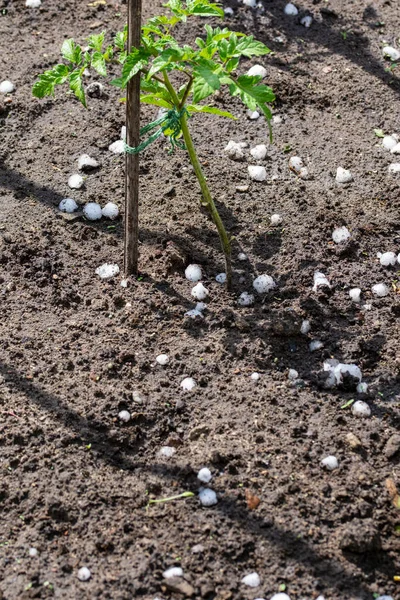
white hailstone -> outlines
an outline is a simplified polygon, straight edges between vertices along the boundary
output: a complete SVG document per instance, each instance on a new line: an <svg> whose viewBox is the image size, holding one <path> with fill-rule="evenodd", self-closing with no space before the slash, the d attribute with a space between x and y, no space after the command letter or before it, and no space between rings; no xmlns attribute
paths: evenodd
<svg viewBox="0 0 400 600"><path fill-rule="evenodd" d="M198 318L196 317L204 318L202 312L195 308L190 310L185 313L185 316L189 317L193 319Z"/></svg>
<svg viewBox="0 0 400 600"><path fill-rule="evenodd" d="M265 67L261 65L257 64L256 64L249 69L247 73L248 76L259 76L263 78L267 76L267 71Z"/></svg>
<svg viewBox="0 0 400 600"><path fill-rule="evenodd" d="M253 372L255 373L252 373L250 377L253 381L257 381L259 380L261 376L258 372Z"/></svg>
<svg viewBox="0 0 400 600"><path fill-rule="evenodd" d="M209 483L212 478L212 474L210 470L207 468L203 468L198 472L197 477L202 483Z"/></svg>
<svg viewBox="0 0 400 600"><path fill-rule="evenodd" d="M190 391L195 388L197 384L195 380L193 378L189 377L188 377L184 379L183 379L180 385L182 389L186 391Z"/></svg>
<svg viewBox="0 0 400 600"><path fill-rule="evenodd" d="M238 304L241 306L251 306L254 302L254 295L247 292L243 292L240 296L238 300Z"/></svg>
<svg viewBox="0 0 400 600"><path fill-rule="evenodd" d="M335 243L338 244L343 242L350 238L350 233L347 227L343 226L335 229L334 230L332 234L332 238Z"/></svg>
<svg viewBox="0 0 400 600"><path fill-rule="evenodd" d="M86 154L82 154L78 159L78 169L83 171L98 168L99 164L96 160L92 158L88 155Z"/></svg>
<svg viewBox="0 0 400 600"><path fill-rule="evenodd" d="M37 8L41 6L41 0L26 0L25 5L26 7L31 8Z"/></svg>
<svg viewBox="0 0 400 600"><path fill-rule="evenodd" d="M15 86L14 85L11 81L5 80L0 83L0 93L2 93L6 94L11 93L15 90Z"/></svg>
<svg viewBox="0 0 400 600"><path fill-rule="evenodd" d="M102 211L102 215L107 218L114 220L118 217L119 213L119 211L118 207L115 203L111 202L109 202L103 207Z"/></svg>
<svg viewBox="0 0 400 600"><path fill-rule="evenodd" d="M197 285L192 288L191 295L198 300L204 300L209 294L209 293L206 287L200 282Z"/></svg>
<svg viewBox="0 0 400 600"><path fill-rule="evenodd" d="M277 226L283 223L283 219L281 215L276 213L276 214L271 215L270 220L271 225L273 226Z"/></svg>
<svg viewBox="0 0 400 600"><path fill-rule="evenodd" d="M397 143L396 145L391 148L390 152L393 154L400 154L400 143Z"/></svg>
<svg viewBox="0 0 400 600"><path fill-rule="evenodd" d="M271 291L276 288L276 284L271 276L265 274L257 277L253 282L253 287L259 294L263 294Z"/></svg>
<svg viewBox="0 0 400 600"><path fill-rule="evenodd" d="M183 571L181 567L172 567L163 572L163 578L168 579L176 577L183 577Z"/></svg>
<svg viewBox="0 0 400 600"><path fill-rule="evenodd" d="M115 154L123 154L125 150L125 141L121 139L112 143L109 147L109 151L110 151Z"/></svg>
<svg viewBox="0 0 400 600"><path fill-rule="evenodd" d="M390 596L386 595L383 595L378 597L377 596L376 600L392 600L394 599Z"/></svg>
<svg viewBox="0 0 400 600"><path fill-rule="evenodd" d="M78 571L77 576L80 581L87 581L91 578L91 574L90 570L86 567L81 567Z"/></svg>
<svg viewBox="0 0 400 600"><path fill-rule="evenodd" d="M203 506L207 507L215 505L218 501L216 493L212 490L208 488L200 488L199 491L199 498L200 502Z"/></svg>
<svg viewBox="0 0 400 600"><path fill-rule="evenodd" d="M68 186L72 189L81 189L84 184L84 180L82 176L78 174L74 174L69 177L68 182Z"/></svg>
<svg viewBox="0 0 400 600"><path fill-rule="evenodd" d="M263 160L265 157L267 153L267 149L266 145L262 144L256 146L250 150L250 154L257 160Z"/></svg>
<svg viewBox="0 0 400 600"><path fill-rule="evenodd" d="M261 582L259 575L255 572L253 572L243 577L241 581L243 584L253 588L258 587L260 586Z"/></svg>
<svg viewBox="0 0 400 600"><path fill-rule="evenodd" d="M215 278L218 283L223 284L226 282L226 277L227 279L226 273L221 273L217 275L216 278Z"/></svg>
<svg viewBox="0 0 400 600"><path fill-rule="evenodd" d="M195 307L195 311L196 310L200 312L204 311L207 307L207 305L203 302L198 302Z"/></svg>
<svg viewBox="0 0 400 600"><path fill-rule="evenodd" d="M363 310L371 310L372 308L372 304L364 304L362 307Z"/></svg>
<svg viewBox="0 0 400 600"><path fill-rule="evenodd" d="M156 362L162 366L164 366L168 364L169 360L169 356L166 354L161 354L156 357Z"/></svg>
<svg viewBox="0 0 400 600"><path fill-rule="evenodd" d="M121 140L125 141L126 139L126 127L124 124L121 128L120 137Z"/></svg>
<svg viewBox="0 0 400 600"><path fill-rule="evenodd" d="M302 167L304 166L303 161L300 157L296 156L294 156L289 159L289 168L297 173L299 173Z"/></svg>
<svg viewBox="0 0 400 600"><path fill-rule="evenodd" d="M202 276L202 271L200 266L196 264L190 264L185 270L185 275L186 279L192 282L197 282L201 280Z"/></svg>
<svg viewBox="0 0 400 600"><path fill-rule="evenodd" d="M277 125L282 123L283 121L283 119L281 115L274 115L272 119L273 124Z"/></svg>
<svg viewBox="0 0 400 600"><path fill-rule="evenodd" d="M300 21L300 22L304 27L309 28L311 25L313 20L311 16L309 15L305 15Z"/></svg>
<svg viewBox="0 0 400 600"><path fill-rule="evenodd" d="M176 453L176 448L171 446L164 446L160 449L159 454L159 455L163 457L170 458Z"/></svg>
<svg viewBox="0 0 400 600"><path fill-rule="evenodd" d="M384 297L388 295L390 291L387 285L382 283L378 283L380 284L376 284L371 288L373 293L376 297Z"/></svg>
<svg viewBox="0 0 400 600"><path fill-rule="evenodd" d="M337 183L347 183L353 180L353 177L350 171L350 170L343 169L342 167L338 167L337 169L336 180Z"/></svg>
<svg viewBox="0 0 400 600"><path fill-rule="evenodd" d="M264 182L267 177L267 173L265 167L261 166L251 165L248 166L248 171L249 175L252 180L262 182L263 180Z"/></svg>
<svg viewBox="0 0 400 600"><path fill-rule="evenodd" d="M287 3L284 9L284 13L289 16L295 16L298 14L298 10L296 6L292 3Z"/></svg>
<svg viewBox="0 0 400 600"><path fill-rule="evenodd" d="M60 211L68 213L72 213L78 209L78 206L74 199L70 198L65 198L59 203L59 207L58 207Z"/></svg>
<svg viewBox="0 0 400 600"><path fill-rule="evenodd" d="M112 277L118 274L120 270L118 265L114 264L109 264L105 263L98 267L95 272L102 279L107 279Z"/></svg>
<svg viewBox="0 0 400 600"><path fill-rule="evenodd" d="M323 348L324 346L323 342L319 340L314 340L309 343L309 348L310 352L313 352Z"/></svg>
<svg viewBox="0 0 400 600"><path fill-rule="evenodd" d="M248 257L247 256L245 253L242 252L238 254L238 260L242 261L246 261Z"/></svg>
<svg viewBox="0 0 400 600"><path fill-rule="evenodd" d="M396 254L393 252L386 252L382 254L377 255L379 256L378 257L382 266L392 266L396 264L397 258Z"/></svg>
<svg viewBox="0 0 400 600"><path fill-rule="evenodd" d="M309 320L303 320L301 325L300 332L304 335L308 334L311 328L311 325Z"/></svg>
<svg viewBox="0 0 400 600"><path fill-rule="evenodd" d="M364 382L360 382L357 386L356 391L357 389L357 393L362 394L363 394L367 393L368 389L368 384Z"/></svg>
<svg viewBox="0 0 400 600"><path fill-rule="evenodd" d="M291 381L295 381L299 376L298 371L294 369L289 369L288 375L288 379Z"/></svg>
<svg viewBox="0 0 400 600"><path fill-rule="evenodd" d="M257 0L243 0L243 4L251 8L255 8L257 3Z"/></svg>
<svg viewBox="0 0 400 600"><path fill-rule="evenodd" d="M272 596L270 600L290 600L290 597L286 594L281 592Z"/></svg>
<svg viewBox="0 0 400 600"><path fill-rule="evenodd" d="M332 455L328 456L322 460L321 461L321 466L326 468L328 470L334 470L339 467L338 466L338 461L336 457Z"/></svg>
<svg viewBox="0 0 400 600"><path fill-rule="evenodd" d="M228 16L232 16L234 13L233 9L231 7L228 7L224 8L224 14Z"/></svg>
<svg viewBox="0 0 400 600"><path fill-rule="evenodd" d="M333 367L333 372L335 376L338 385L343 382L343 376L348 375L361 382L362 378L362 374L360 368L354 364L350 364L340 363Z"/></svg>
<svg viewBox="0 0 400 600"><path fill-rule="evenodd" d="M243 149L247 147L247 143L243 142L236 142L231 139L224 149L230 159L239 161L244 159L245 155Z"/></svg>
<svg viewBox="0 0 400 600"><path fill-rule="evenodd" d="M38 550L36 548L32 547L29 550L29 556L32 557L32 558L37 556L38 554Z"/></svg>
<svg viewBox="0 0 400 600"><path fill-rule="evenodd" d="M400 173L400 163L393 163L389 165L388 170L390 174L395 174Z"/></svg>
<svg viewBox="0 0 400 600"><path fill-rule="evenodd" d="M352 405L351 410L353 415L359 417L369 417L371 414L371 410L368 404L367 403L360 400L358 400Z"/></svg>
<svg viewBox="0 0 400 600"><path fill-rule="evenodd" d="M323 364L323 370L326 371L333 371L337 365L338 366L340 364L338 360L334 359L327 359Z"/></svg>
<svg viewBox="0 0 400 600"><path fill-rule="evenodd" d="M396 61L400 59L400 51L390 46L384 46L382 50L384 56L389 58L390 60L395 62Z"/></svg>
<svg viewBox="0 0 400 600"><path fill-rule="evenodd" d="M326 287L331 288L331 284L330 283L326 277L322 272L316 272L314 275L314 279L313 292L317 292L320 287Z"/></svg>
<svg viewBox="0 0 400 600"><path fill-rule="evenodd" d="M391 135L387 135L389 136L384 136L382 139L382 147L389 151L393 148L398 144L398 140L394 137Z"/></svg>
<svg viewBox="0 0 400 600"><path fill-rule="evenodd" d="M257 111L253 111L250 109L249 108L246 112L247 116L250 120L256 120L260 117L260 113Z"/></svg>
<svg viewBox="0 0 400 600"><path fill-rule="evenodd" d="M126 422L128 422L129 421L131 417L130 413L126 410L123 410L119 412L118 417L121 421Z"/></svg>
<svg viewBox="0 0 400 600"><path fill-rule="evenodd" d="M299 177L304 180L310 179L309 178L309 172L307 167L302 167L298 173Z"/></svg>
<svg viewBox="0 0 400 600"><path fill-rule="evenodd" d="M101 219L102 215L102 211L101 206L97 203L93 202L89 202L84 206L83 211L85 217L89 220L97 220Z"/></svg>
<svg viewBox="0 0 400 600"><path fill-rule="evenodd" d="M349 295L352 301L356 303L360 303L361 299L361 289L359 288L353 288L349 290Z"/></svg>

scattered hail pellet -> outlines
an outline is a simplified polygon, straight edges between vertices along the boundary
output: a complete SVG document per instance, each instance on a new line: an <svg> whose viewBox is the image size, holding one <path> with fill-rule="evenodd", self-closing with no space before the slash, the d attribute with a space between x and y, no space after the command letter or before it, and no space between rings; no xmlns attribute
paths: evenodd
<svg viewBox="0 0 400 600"><path fill-rule="evenodd" d="M384 46L382 50L384 56L389 58L390 60L394 62L399 60L400 58L400 51L390 46Z"/></svg>
<svg viewBox="0 0 400 600"><path fill-rule="evenodd" d="M271 291L276 288L276 284L272 277L268 275L264 274L257 277L253 282L253 287L259 294L263 294Z"/></svg>
<svg viewBox="0 0 400 600"><path fill-rule="evenodd" d="M389 165L388 170L390 174L395 174L400 173L400 163L393 163Z"/></svg>
<svg viewBox="0 0 400 600"><path fill-rule="evenodd" d="M247 116L250 120L256 120L260 117L260 113L257 111L253 111L250 109L249 108L246 112Z"/></svg>
<svg viewBox="0 0 400 600"><path fill-rule="evenodd" d="M259 76L263 78L266 77L267 73L267 69L263 66L258 64L256 64L249 69L247 73L248 76Z"/></svg>
<svg viewBox="0 0 400 600"><path fill-rule="evenodd" d="M166 354L161 354L156 357L156 362L162 366L164 366L168 364L169 360L169 356Z"/></svg>
<svg viewBox="0 0 400 600"><path fill-rule="evenodd" d="M78 570L77 577L79 580L84 582L89 580L91 578L91 574L90 570L86 567L82 567Z"/></svg>
<svg viewBox="0 0 400 600"><path fill-rule="evenodd" d="M112 143L109 147L109 151L110 151L115 154L120 154L124 153L125 149L125 141L120 139Z"/></svg>
<svg viewBox="0 0 400 600"><path fill-rule="evenodd" d="M331 288L331 284L330 283L326 277L322 272L317 272L315 273L314 274L314 279L313 292L317 292L319 288Z"/></svg>
<svg viewBox="0 0 400 600"><path fill-rule="evenodd" d="M380 283L372 286L372 290L373 294L377 297L384 297L388 295L390 291L388 286L386 284Z"/></svg>
<svg viewBox="0 0 400 600"><path fill-rule="evenodd" d="M393 266L396 264L397 258L396 254L393 252L387 252L383 253L378 253L377 256L378 257L382 266Z"/></svg>
<svg viewBox="0 0 400 600"><path fill-rule="evenodd" d="M311 328L311 325L309 320L303 320L301 326L300 331L303 335L307 335L309 332Z"/></svg>
<svg viewBox="0 0 400 600"><path fill-rule="evenodd" d="M389 151L393 148L398 144L398 140L392 135L387 135L389 136L384 136L382 140L382 147Z"/></svg>
<svg viewBox="0 0 400 600"><path fill-rule="evenodd" d="M26 7L33 8L37 8L41 6L41 0L26 0L25 5Z"/></svg>
<svg viewBox="0 0 400 600"><path fill-rule="evenodd" d="M65 198L59 203L59 207L58 207L60 211L68 213L72 213L78 209L78 206L74 199L70 198Z"/></svg>
<svg viewBox="0 0 400 600"><path fill-rule="evenodd" d="M299 177L304 180L306 180L310 178L308 168L306 167L302 167L298 173Z"/></svg>
<svg viewBox="0 0 400 600"><path fill-rule="evenodd" d="M72 189L81 189L84 184L84 180L82 176L78 174L74 174L69 177L68 182L68 186Z"/></svg>
<svg viewBox="0 0 400 600"><path fill-rule="evenodd" d="M102 211L101 206L97 203L93 202L89 202L84 206L83 211L85 217L89 220L97 220L101 219L102 215Z"/></svg>
<svg viewBox="0 0 400 600"><path fill-rule="evenodd" d="M171 458L176 452L176 448L171 446L164 446L160 449L159 454L159 455L167 458Z"/></svg>
<svg viewBox="0 0 400 600"><path fill-rule="evenodd" d="M124 124L121 128L120 137L120 139L125 141L126 139L126 127Z"/></svg>
<svg viewBox="0 0 400 600"><path fill-rule="evenodd" d="M215 505L218 501L216 493L212 490L208 488L200 488L199 491L199 498L200 502L203 506L207 507Z"/></svg>
<svg viewBox="0 0 400 600"><path fill-rule="evenodd" d="M231 139L224 149L230 159L239 161L244 159L245 155L243 149L247 147L248 144L244 142L236 142Z"/></svg>
<svg viewBox="0 0 400 600"><path fill-rule="evenodd" d="M292 3L287 3L284 9L284 13L289 16L294 16L298 15L298 10L296 6Z"/></svg>
<svg viewBox="0 0 400 600"><path fill-rule="evenodd" d="M94 81L88 85L86 89L87 91L88 96L94 98L98 98L102 97L104 90L104 85L97 81Z"/></svg>
<svg viewBox="0 0 400 600"><path fill-rule="evenodd" d="M212 478L212 474L210 470L207 468L203 468L198 472L197 477L202 483L208 483L210 482Z"/></svg>
<svg viewBox="0 0 400 600"><path fill-rule="evenodd" d="M107 218L114 220L118 217L119 213L119 211L118 207L115 203L111 202L109 202L103 207L102 211L102 215Z"/></svg>
<svg viewBox="0 0 400 600"><path fill-rule="evenodd" d="M243 577L241 581L243 584L253 588L260 586L261 582L259 575L255 572L253 572Z"/></svg>
<svg viewBox="0 0 400 600"><path fill-rule="evenodd" d="M368 384L364 382L360 382L357 386L356 391L357 389L357 393L362 394L366 394L368 390Z"/></svg>
<svg viewBox="0 0 400 600"><path fill-rule="evenodd" d="M209 295L209 293L206 287L200 282L197 285L192 288L191 295L198 300L202 301L203 300Z"/></svg>
<svg viewBox="0 0 400 600"><path fill-rule="evenodd" d="M360 368L354 364L338 363L332 369L335 376L337 385L343 384L343 379L349 376L361 383L362 378L362 374Z"/></svg>
<svg viewBox="0 0 400 600"><path fill-rule="evenodd" d="M367 403L360 400L359 400L355 402L354 403L351 408L351 411L354 416L363 417L369 417L371 414L371 410L368 404Z"/></svg>
<svg viewBox="0 0 400 600"><path fill-rule="evenodd" d="M342 167L338 167L337 169L336 178L336 182L339 183L347 183L353 180L353 177L350 171L350 170L343 169Z"/></svg>
<svg viewBox="0 0 400 600"><path fill-rule="evenodd" d="M281 115L274 115L272 120L273 124L277 125L282 123L283 121L283 119Z"/></svg>
<svg viewBox="0 0 400 600"><path fill-rule="evenodd" d="M114 264L109 264L105 263L98 267L95 272L102 279L107 279L112 277L118 274L120 270L118 265Z"/></svg>
<svg viewBox="0 0 400 600"><path fill-rule="evenodd" d="M337 228L333 230L332 237L333 241L337 244L339 244L345 241L350 238L350 233L347 227L343 226Z"/></svg>
<svg viewBox="0 0 400 600"><path fill-rule="evenodd" d="M192 282L197 282L201 280L202 276L202 271L200 266L196 264L190 264L185 270L185 275L186 279Z"/></svg>
<svg viewBox="0 0 400 600"><path fill-rule="evenodd" d="M254 295L247 292L242 292L238 300L238 304L241 306L251 306L254 302Z"/></svg>
<svg viewBox="0 0 400 600"><path fill-rule="evenodd" d="M0 83L0 93L6 94L11 93L15 90L15 86L14 85L11 81L5 80Z"/></svg>
<svg viewBox="0 0 400 600"><path fill-rule="evenodd" d="M120 420L124 422L128 422L129 421L131 417L130 413L126 410L123 410L119 412L118 416Z"/></svg>
<svg viewBox="0 0 400 600"><path fill-rule="evenodd" d="M291 381L295 381L299 376L298 371L294 369L289 369L288 375L288 379Z"/></svg>
<svg viewBox="0 0 400 600"><path fill-rule="evenodd" d="M253 372L255 373L252 373L250 377L253 381L257 381L259 380L261 376L258 372Z"/></svg>
<svg viewBox="0 0 400 600"><path fill-rule="evenodd" d="M309 28L311 25L313 20L311 16L309 15L305 15L300 21L300 22L304 27Z"/></svg>
<svg viewBox="0 0 400 600"><path fill-rule="evenodd" d="M397 143L396 145L391 148L390 152L393 154L400 154L400 143Z"/></svg>
<svg viewBox="0 0 400 600"><path fill-rule="evenodd" d="M339 467L337 458L331 455L321 460L321 466L326 468L328 470L334 470Z"/></svg>
<svg viewBox="0 0 400 600"><path fill-rule="evenodd" d="M197 384L195 380L193 378L189 377L183 379L180 385L182 389L186 391L190 391L195 388Z"/></svg>
<svg viewBox="0 0 400 600"><path fill-rule="evenodd" d="M247 256L245 253L242 252L238 254L238 260L242 261L246 261L248 257Z"/></svg>
<svg viewBox="0 0 400 600"><path fill-rule="evenodd" d="M99 167L99 164L96 160L92 158L87 154L82 154L78 159L78 169L82 171L89 171L98 167Z"/></svg>
<svg viewBox="0 0 400 600"><path fill-rule="evenodd" d="M170 568L163 572L163 578L168 579L176 577L183 577L183 571L181 567L170 567Z"/></svg>
<svg viewBox="0 0 400 600"><path fill-rule="evenodd" d="M270 600L290 600L290 597L285 593L280 592L272 596Z"/></svg>
<svg viewBox="0 0 400 600"><path fill-rule="evenodd" d="M312 340L309 344L309 348L310 352L313 352L323 348L324 346L323 342L319 340Z"/></svg>
<svg viewBox="0 0 400 600"><path fill-rule="evenodd" d="M263 144L256 146L250 150L250 154L257 160L263 160L265 157L267 153L267 147Z"/></svg>
<svg viewBox="0 0 400 600"><path fill-rule="evenodd" d="M224 14L228 16L232 16L234 13L233 9L231 7L228 7L224 8Z"/></svg>
<svg viewBox="0 0 400 600"><path fill-rule="evenodd" d="M243 4L251 8L255 8L257 3L257 0L243 0Z"/></svg>
<svg viewBox="0 0 400 600"><path fill-rule="evenodd" d="M260 182L264 181L267 177L267 173L265 167L261 166L251 165L248 166L248 171L249 175L252 180Z"/></svg>
<svg viewBox="0 0 400 600"><path fill-rule="evenodd" d="M132 400L138 404L143 404L144 402L143 398L137 390L136 390L132 392Z"/></svg>
<svg viewBox="0 0 400 600"><path fill-rule="evenodd" d="M376 598L376 600L393 600L393 598L391 596L387 595L381 595Z"/></svg>
<svg viewBox="0 0 400 600"><path fill-rule="evenodd" d="M303 160L299 157L298 156L294 156L290 158L288 163L291 170L298 174L303 166L304 166Z"/></svg>
<svg viewBox="0 0 400 600"><path fill-rule="evenodd" d="M223 284L226 282L226 273L219 273L215 278L218 283Z"/></svg>
<svg viewBox="0 0 400 600"><path fill-rule="evenodd" d="M32 557L32 558L37 556L38 554L38 550L36 548L32 547L29 550L29 556Z"/></svg>
<svg viewBox="0 0 400 600"><path fill-rule="evenodd" d="M270 220L271 225L273 226L277 226L281 224L282 224L283 220L282 216L280 214L274 213L276 214L271 215Z"/></svg>
<svg viewBox="0 0 400 600"><path fill-rule="evenodd" d="M190 310L185 313L185 316L195 319L198 317L202 319L204 318L204 315L202 314L202 310L197 309L199 308L195 308ZM197 304L201 304L203 303L199 303Z"/></svg>
<svg viewBox="0 0 400 600"><path fill-rule="evenodd" d="M353 288L349 290L349 295L352 301L356 303L360 303L361 299L361 289L359 288Z"/></svg>

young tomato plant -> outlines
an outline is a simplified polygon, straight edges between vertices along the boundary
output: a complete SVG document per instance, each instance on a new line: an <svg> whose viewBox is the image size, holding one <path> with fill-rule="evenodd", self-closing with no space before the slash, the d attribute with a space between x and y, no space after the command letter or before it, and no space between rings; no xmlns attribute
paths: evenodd
<svg viewBox="0 0 400 600"><path fill-rule="evenodd" d="M127 30L117 33L112 44L104 48L105 32L88 37L88 46L84 49L72 39L65 40L60 51L65 61L40 75L33 88L33 94L39 98L54 94L55 85L66 83L85 107L86 99L82 77L86 69L94 69L102 76L107 77L107 63L113 62L121 65L121 76L109 83L120 88L125 88L130 79L140 72L141 80L141 102L159 107L162 111L158 119L142 128L141 135L150 134L137 148L125 147L126 152L136 153L145 149L161 135L165 135L171 143L173 149L177 147L187 151L202 193L202 205L206 207L217 229L225 257L228 289L231 283L231 239L224 226L213 199L201 167L188 125L188 119L194 115L208 113L234 119L233 114L202 102L224 86L232 96L237 97L251 110L261 109L266 118L271 138L271 112L268 104L276 99L270 87L261 83L261 76L241 75L237 73L240 58L265 55L271 51L266 46L251 36L205 25L205 37L195 39L194 46L180 45L173 34L175 27L186 22L191 16L214 17L223 17L223 9L207 0L170 0L165 6L168 10L168 14L151 18L142 28L141 43L139 48L127 48Z"/></svg>

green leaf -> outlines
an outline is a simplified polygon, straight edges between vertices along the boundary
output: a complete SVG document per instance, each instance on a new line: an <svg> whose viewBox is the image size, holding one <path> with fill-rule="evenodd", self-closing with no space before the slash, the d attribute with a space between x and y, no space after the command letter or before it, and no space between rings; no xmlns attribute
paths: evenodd
<svg viewBox="0 0 400 600"><path fill-rule="evenodd" d="M173 104L164 99L152 94L144 94L140 96L140 101L141 103L150 104L155 106L162 107L167 109L171 109L173 108Z"/></svg>
<svg viewBox="0 0 400 600"><path fill-rule="evenodd" d="M59 64L39 76L38 81L36 81L33 87L32 92L35 97L42 98L46 96L54 94L54 89L56 85L64 83L67 79L69 74L69 68L63 64Z"/></svg>
<svg viewBox="0 0 400 600"><path fill-rule="evenodd" d="M78 98L85 108L87 107L84 89L82 81L82 70L75 70L70 74L69 78L70 88L74 93L77 98Z"/></svg>
<svg viewBox="0 0 400 600"><path fill-rule="evenodd" d="M62 45L61 51L63 58L76 65L80 65L82 61L82 51L80 46L76 44L73 39L66 39Z"/></svg>
<svg viewBox="0 0 400 600"><path fill-rule="evenodd" d="M114 38L114 44L118 49L122 51L125 49L125 45L127 40L127 27L125 27L124 31L117 32L117 33Z"/></svg>
<svg viewBox="0 0 400 600"><path fill-rule="evenodd" d="M220 67L212 61L201 58L196 61L194 68L193 101L197 103L212 94L216 90L220 89L221 84L219 76L213 70Z"/></svg>
<svg viewBox="0 0 400 600"><path fill-rule="evenodd" d="M93 57L92 55L91 65L100 75L105 76L107 75L105 58L104 57L100 52L94 52Z"/></svg>
<svg viewBox="0 0 400 600"><path fill-rule="evenodd" d="M105 35L105 31L104 31L99 34L95 34L91 35L88 39L88 45L89 47L97 52L101 52L104 41Z"/></svg>
<svg viewBox="0 0 400 600"><path fill-rule="evenodd" d="M187 105L186 108L189 113L206 113L228 118L235 120L238 118L227 111L223 111L217 108L207 105L201 105L193 104L191 105Z"/></svg>
<svg viewBox="0 0 400 600"><path fill-rule="evenodd" d="M381 138L385 137L385 133L384 132L382 129L374 129L374 131L375 135L379 138Z"/></svg>
<svg viewBox="0 0 400 600"><path fill-rule="evenodd" d="M224 16L224 12L222 8L216 4L204 1L205 0L196 0L187 2L187 9L190 15L207 16L217 16L222 18Z"/></svg>
<svg viewBox="0 0 400 600"><path fill-rule="evenodd" d="M255 40L253 36L247 36L242 38L241 38L236 47L234 55L237 56L243 56L248 57L255 56L259 56L267 54L271 52L264 44L259 41Z"/></svg>
<svg viewBox="0 0 400 600"><path fill-rule="evenodd" d="M147 51L142 49L134 49L131 53L127 55L122 71L122 81L124 87L131 78L147 65L149 55Z"/></svg>
<svg viewBox="0 0 400 600"><path fill-rule="evenodd" d="M168 48L162 52L159 56L155 58L149 71L147 78L149 79L156 73L165 69L170 69L175 67L174 63L177 61L182 60L183 55L183 51L180 49L172 48Z"/></svg>

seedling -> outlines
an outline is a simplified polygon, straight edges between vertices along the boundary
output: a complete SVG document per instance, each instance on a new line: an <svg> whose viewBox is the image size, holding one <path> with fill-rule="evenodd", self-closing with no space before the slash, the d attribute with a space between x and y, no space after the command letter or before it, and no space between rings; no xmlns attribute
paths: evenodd
<svg viewBox="0 0 400 600"><path fill-rule="evenodd" d="M41 74L33 88L33 95L40 98L54 94L55 86L65 83L86 108L87 104L82 78L86 69L94 69L100 76L107 77L107 63L120 64L121 76L111 81L111 85L124 89L132 77L139 73L141 78L141 102L161 108L159 118L142 128L141 134L147 137L135 148L125 145L125 151L129 153L141 152L163 135L170 141L172 151L178 149L187 151L202 193L201 203L207 210L217 229L225 257L228 289L231 283L231 238L225 228L214 202L194 145L188 125L188 119L195 115L209 113L223 117L236 119L231 113L202 102L224 87L232 97L237 97L252 111L259 109L265 114L271 138L271 112L268 104L274 101L275 97L271 88L261 83L261 76L241 75L237 73L240 59L269 54L270 50L263 44L250 36L206 24L204 37L196 38L194 46L180 45L172 33L178 24L184 25L189 17L223 17L224 13L220 6L207 0L170 0L165 6L168 10L168 14L151 18L142 28L140 47L127 48L127 29L116 34L111 44L104 48L105 32L89 36L87 48L83 48L72 39L65 40L61 49L64 62Z"/></svg>
<svg viewBox="0 0 400 600"><path fill-rule="evenodd" d="M196 495L192 492L188 492L188 491L180 494L169 497L158 499L150 499L146 507L146 510L148 510L150 506L150 505L155 504L164 503L177 500L183 498L195 497L193 496Z"/></svg>

